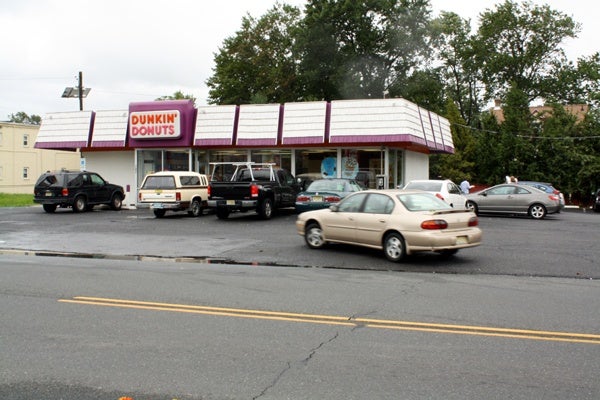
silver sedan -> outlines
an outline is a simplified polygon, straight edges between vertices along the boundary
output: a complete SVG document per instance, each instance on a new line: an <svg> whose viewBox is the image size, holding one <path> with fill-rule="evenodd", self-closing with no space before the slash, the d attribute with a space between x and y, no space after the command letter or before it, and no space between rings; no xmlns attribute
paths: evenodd
<svg viewBox="0 0 600 400"><path fill-rule="evenodd" d="M500 184L479 192L467 195L467 207L478 214L489 213L512 214L517 214L528 215L535 219L542 219L548 214L559 212L561 208L559 195L551 193L547 193L531 186L515 184Z"/></svg>

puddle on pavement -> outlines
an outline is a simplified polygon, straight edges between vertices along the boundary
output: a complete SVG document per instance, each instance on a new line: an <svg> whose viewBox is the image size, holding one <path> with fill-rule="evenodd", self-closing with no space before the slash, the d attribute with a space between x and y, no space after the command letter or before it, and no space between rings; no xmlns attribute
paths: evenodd
<svg viewBox="0 0 600 400"><path fill-rule="evenodd" d="M95 259L131 261L163 261L181 263L219 264L230 265L287 267L310 268L317 268L314 266L282 264L271 262L259 262L255 261L247 262L241 262L223 258L205 257L191 257L187 256L177 257L170 257L147 255L114 255L94 253L80 253L60 252L12 249L0 249L0 254L48 257L63 257L72 258Z"/></svg>

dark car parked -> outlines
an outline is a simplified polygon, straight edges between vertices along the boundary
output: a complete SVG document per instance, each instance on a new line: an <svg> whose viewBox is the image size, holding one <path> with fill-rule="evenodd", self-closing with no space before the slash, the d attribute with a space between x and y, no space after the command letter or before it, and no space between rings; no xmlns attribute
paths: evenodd
<svg viewBox="0 0 600 400"><path fill-rule="evenodd" d="M595 194L594 197L594 201L593 208L595 212L600 212L600 189L598 189Z"/></svg>
<svg viewBox="0 0 600 400"><path fill-rule="evenodd" d="M109 183L96 173L87 171L74 171L62 170L53 172L48 171L40 176L35 185L34 190L34 202L42 204L45 211L49 213L53 213L57 207L72 207L74 212L82 212L91 210L95 205L104 204L109 206L114 210L120 210L124 197L124 190L121 186Z"/></svg>

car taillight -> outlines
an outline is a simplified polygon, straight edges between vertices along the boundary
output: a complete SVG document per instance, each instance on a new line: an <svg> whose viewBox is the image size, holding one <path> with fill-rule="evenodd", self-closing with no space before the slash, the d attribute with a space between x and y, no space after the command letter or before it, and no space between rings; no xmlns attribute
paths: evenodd
<svg viewBox="0 0 600 400"><path fill-rule="evenodd" d="M65 197L67 197L69 194L68 188L62 188L61 195Z"/></svg>
<svg viewBox="0 0 600 400"><path fill-rule="evenodd" d="M259 193L259 186L254 184L253 183L250 187L250 191L251 197L258 197Z"/></svg>
<svg viewBox="0 0 600 400"><path fill-rule="evenodd" d="M471 217L468 222L468 226L471 227L478 226L478 218L476 217Z"/></svg>
<svg viewBox="0 0 600 400"><path fill-rule="evenodd" d="M207 194L209 198L211 194L211 187L210 184L207 188Z"/></svg>
<svg viewBox="0 0 600 400"><path fill-rule="evenodd" d="M310 198L309 196L304 196L304 195L302 196L297 196L296 201L299 202L307 202L311 199Z"/></svg>
<svg viewBox="0 0 600 400"><path fill-rule="evenodd" d="M138 200L141 201L142 199L142 193L140 192L138 192Z"/></svg>
<svg viewBox="0 0 600 400"><path fill-rule="evenodd" d="M445 201L444 197L440 194L442 193L437 193L434 195L440 199Z"/></svg>
<svg viewBox="0 0 600 400"><path fill-rule="evenodd" d="M176 197L176 201L181 201L181 192L176 192L175 197Z"/></svg>
<svg viewBox="0 0 600 400"><path fill-rule="evenodd" d="M437 220L428 220L421 223L421 228L424 229L429 230L446 229L448 226L447 222L444 220L435 219Z"/></svg>
<svg viewBox="0 0 600 400"><path fill-rule="evenodd" d="M323 199L327 202L335 203L340 201L341 199L340 197L336 196L328 196Z"/></svg>
<svg viewBox="0 0 600 400"><path fill-rule="evenodd" d="M559 197L558 196L553 194L554 195L550 195L548 196L550 200L555 201L559 201Z"/></svg>

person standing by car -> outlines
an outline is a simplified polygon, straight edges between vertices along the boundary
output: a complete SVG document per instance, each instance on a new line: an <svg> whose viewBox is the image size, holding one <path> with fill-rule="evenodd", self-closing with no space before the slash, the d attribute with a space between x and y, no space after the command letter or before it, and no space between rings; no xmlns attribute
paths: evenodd
<svg viewBox="0 0 600 400"><path fill-rule="evenodd" d="M467 179L464 179L460 184L461 191L465 194L469 194L471 188L475 187L469 183Z"/></svg>

